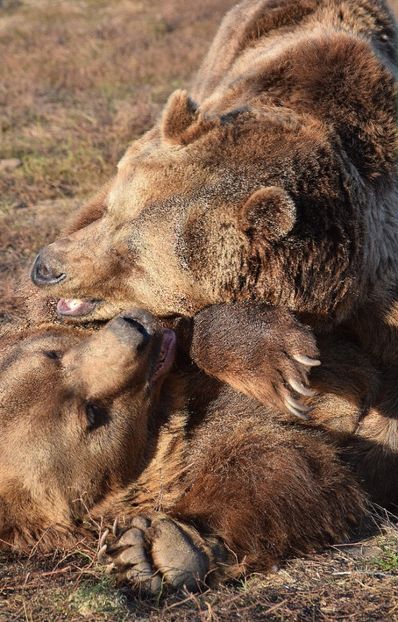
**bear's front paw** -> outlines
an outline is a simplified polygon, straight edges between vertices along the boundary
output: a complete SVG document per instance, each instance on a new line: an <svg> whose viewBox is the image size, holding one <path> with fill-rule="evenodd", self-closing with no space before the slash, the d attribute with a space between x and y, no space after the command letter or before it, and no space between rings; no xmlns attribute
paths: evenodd
<svg viewBox="0 0 398 622"><path fill-rule="evenodd" d="M256 369L255 381L252 386L252 395L265 404L273 403L280 410L286 410L291 414L306 419L311 410L311 398L315 396L316 391L310 388L309 377L312 368L321 365L317 357L318 353L313 337L308 333L294 334L294 338L286 338L279 348L274 348L265 362ZM294 331L299 333L300 329Z"/></svg>
<svg viewBox="0 0 398 622"><path fill-rule="evenodd" d="M108 543L110 537L108 529L101 537L98 557L101 562L107 564L109 572L115 573L120 581L127 581L142 593L152 595L158 594L166 587L177 589L184 588L191 592L196 592L205 586L211 574L216 572L217 562L223 563L226 558L226 550L217 538L203 538L195 528L159 513L151 515L139 515L132 519L130 526L119 534L116 526L113 541Z"/></svg>
<svg viewBox="0 0 398 622"><path fill-rule="evenodd" d="M267 328L264 332L258 332L249 347L239 342L234 352L220 352L220 358L222 362L218 369L211 368L211 373L227 384L257 400L268 407L272 406L281 412L286 412L305 419L311 410L311 399L317 393L309 387L309 376L312 368L320 365L320 361L316 358L318 354L314 338L308 330L296 325L289 327L285 334L280 333L276 335L274 331Z"/></svg>
<svg viewBox="0 0 398 622"><path fill-rule="evenodd" d="M293 314L286 309L259 304L234 303L214 305L197 314L194 319L191 352L192 359L201 369L238 390L256 399L266 406L272 406L283 412L287 411L297 416L306 417L310 409L310 399L314 394L309 385L309 374L312 368L319 365L317 344L311 330L297 321Z"/></svg>

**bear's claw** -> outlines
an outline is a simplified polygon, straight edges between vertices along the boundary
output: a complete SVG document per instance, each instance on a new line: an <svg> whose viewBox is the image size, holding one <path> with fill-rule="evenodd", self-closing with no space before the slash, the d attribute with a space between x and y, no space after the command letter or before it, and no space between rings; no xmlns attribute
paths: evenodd
<svg viewBox="0 0 398 622"><path fill-rule="evenodd" d="M293 355L293 358L298 362L302 364L311 368L312 367L321 365L321 361L317 359L312 358L305 355L297 354L298 355Z"/></svg>
<svg viewBox="0 0 398 622"><path fill-rule="evenodd" d="M109 546L104 542L109 536L109 529L101 535L98 559L101 563L107 564L107 572L115 572L120 580L127 580L144 593L152 595L159 594L164 585L177 589L184 588L192 592L198 591L205 583L209 573L214 571L216 562L226 560L226 551L217 539L205 539L190 525L183 524L161 514L156 514L151 518L140 515L133 519L130 526Z"/></svg>
<svg viewBox="0 0 398 622"><path fill-rule="evenodd" d="M278 352L274 350L273 364L263 371L264 380L260 383L253 384L253 396L266 405L271 402L280 410L285 410L296 417L307 418L313 408L310 402L317 392L309 387L309 374L312 368L320 365L320 361L309 356L290 353L287 347Z"/></svg>
<svg viewBox="0 0 398 622"><path fill-rule="evenodd" d="M302 404L300 402L289 395L285 399L285 404L290 413L302 418L307 418L308 415L312 408Z"/></svg>
<svg viewBox="0 0 398 622"><path fill-rule="evenodd" d="M100 538L98 546L99 550L101 550L105 544L106 541L109 534L109 529L105 529Z"/></svg>
<svg viewBox="0 0 398 622"><path fill-rule="evenodd" d="M313 397L316 393L317 392L313 390L306 386L300 382L292 378L288 379L288 383L295 392L305 397Z"/></svg>

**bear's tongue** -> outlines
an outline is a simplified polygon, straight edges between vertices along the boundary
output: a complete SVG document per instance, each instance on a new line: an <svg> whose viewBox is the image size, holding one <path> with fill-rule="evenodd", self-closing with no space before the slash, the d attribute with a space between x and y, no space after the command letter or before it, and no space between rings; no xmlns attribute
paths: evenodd
<svg viewBox="0 0 398 622"><path fill-rule="evenodd" d="M76 316L81 316L86 315L93 311L97 303L94 301L79 299L72 299L60 298L57 304L57 312L59 315Z"/></svg>

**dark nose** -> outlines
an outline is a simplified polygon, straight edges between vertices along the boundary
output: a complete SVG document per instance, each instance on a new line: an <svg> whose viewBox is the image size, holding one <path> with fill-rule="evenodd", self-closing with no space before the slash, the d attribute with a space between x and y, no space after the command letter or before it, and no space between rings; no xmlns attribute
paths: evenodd
<svg viewBox="0 0 398 622"><path fill-rule="evenodd" d="M136 309L123 313L112 320L111 324L120 334L120 330L129 341L133 341L138 351L144 349L155 333L156 329L156 319L149 313L140 309Z"/></svg>
<svg viewBox="0 0 398 622"><path fill-rule="evenodd" d="M143 309L137 308L133 308L121 313L119 317L124 321L133 325L137 326L141 326L141 329L145 330L149 335L153 335L156 330L157 326L157 322L155 317L149 312Z"/></svg>
<svg viewBox="0 0 398 622"><path fill-rule="evenodd" d="M37 256L34 262L31 272L31 278L34 284L38 286L46 286L53 285L62 281L66 278L66 275L54 262L50 262L50 258L41 251Z"/></svg>

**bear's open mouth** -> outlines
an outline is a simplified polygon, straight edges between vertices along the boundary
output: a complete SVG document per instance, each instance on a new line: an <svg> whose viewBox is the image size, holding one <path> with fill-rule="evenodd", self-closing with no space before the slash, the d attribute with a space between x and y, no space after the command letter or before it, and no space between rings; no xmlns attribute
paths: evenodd
<svg viewBox="0 0 398 622"><path fill-rule="evenodd" d="M162 339L159 353L152 375L151 381L153 382L168 373L168 372L173 364L175 358L176 344L176 336L173 330L167 329L162 330Z"/></svg>
<svg viewBox="0 0 398 622"><path fill-rule="evenodd" d="M62 298L58 300L56 309L58 314L64 316L84 316L92 313L99 303L101 301L95 300L73 299Z"/></svg>

